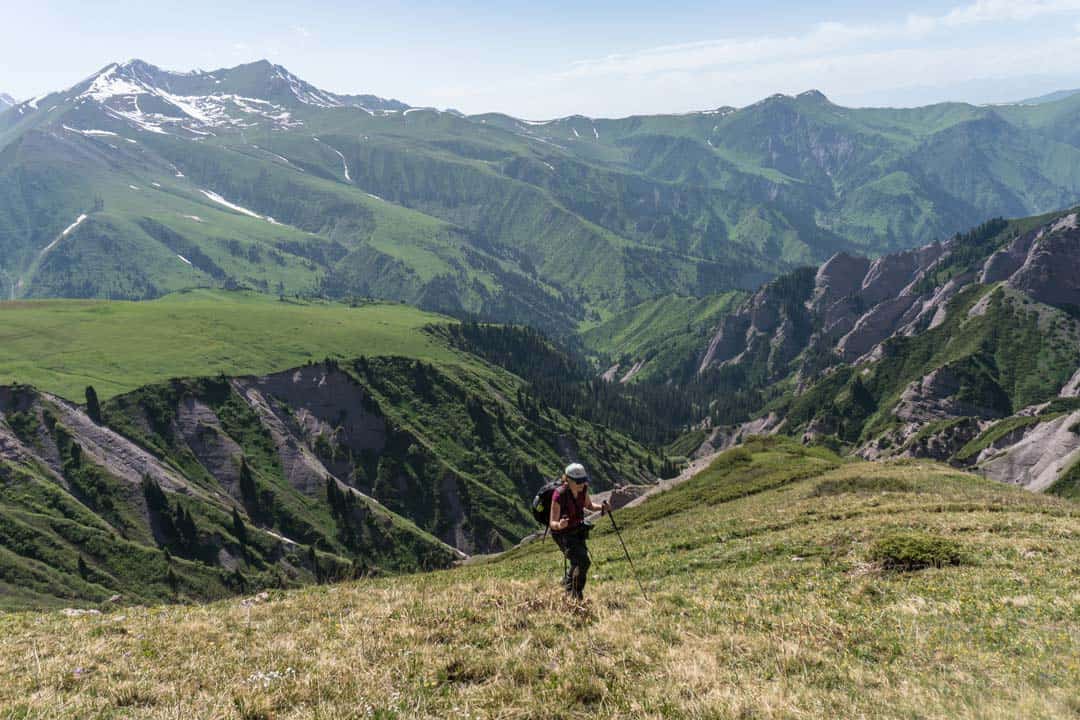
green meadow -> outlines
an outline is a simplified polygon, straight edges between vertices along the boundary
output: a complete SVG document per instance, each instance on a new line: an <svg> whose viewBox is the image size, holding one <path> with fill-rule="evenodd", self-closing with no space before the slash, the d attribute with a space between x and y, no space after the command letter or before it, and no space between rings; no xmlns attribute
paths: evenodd
<svg viewBox="0 0 1080 720"><path fill-rule="evenodd" d="M242 292L198 290L173 294L150 302L59 300L0 302L0 384L26 383L81 403L86 385L93 385L102 399L174 377L251 374L278 371L328 357L343 358L401 355L438 363L472 363L422 330L428 324L453 322L448 318L393 303L372 303L353 307L339 303L299 300Z"/></svg>

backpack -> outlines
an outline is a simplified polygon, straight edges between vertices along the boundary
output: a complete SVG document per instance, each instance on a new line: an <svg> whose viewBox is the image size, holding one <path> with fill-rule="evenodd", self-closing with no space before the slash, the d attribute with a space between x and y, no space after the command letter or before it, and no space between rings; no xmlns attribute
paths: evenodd
<svg viewBox="0 0 1080 720"><path fill-rule="evenodd" d="M561 479L557 479L549 482L542 487L537 493L533 500L531 507L534 517L538 522L546 527L549 525L551 509L552 499L555 490L559 488L563 483Z"/></svg>

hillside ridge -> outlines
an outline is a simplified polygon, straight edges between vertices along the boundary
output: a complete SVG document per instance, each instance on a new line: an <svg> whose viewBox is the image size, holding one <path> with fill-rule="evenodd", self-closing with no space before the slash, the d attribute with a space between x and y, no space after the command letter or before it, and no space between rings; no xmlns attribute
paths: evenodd
<svg viewBox="0 0 1080 720"><path fill-rule="evenodd" d="M652 601L641 600L618 539L607 524L598 525L590 541L594 562L585 605L566 604L555 587L561 566L553 543L535 543L490 562L440 572L270 593L192 607L105 607L103 613L4 614L0 668L11 681L0 687L0 708L32 712L60 705L76 713L123 713L134 707L146 718L233 713L349 716L357 711L377 717L536 717L536 707L555 707L562 718L790 715L901 717L1060 717L1076 710L1076 638L1061 630L1072 621L1078 516L1073 503L1018 490L927 461L847 462L827 451L772 437L723 454L703 474L635 508L619 511L622 535ZM1029 672L1033 666L1055 673L1051 683ZM582 642L564 642L575 628L588 634Z"/></svg>

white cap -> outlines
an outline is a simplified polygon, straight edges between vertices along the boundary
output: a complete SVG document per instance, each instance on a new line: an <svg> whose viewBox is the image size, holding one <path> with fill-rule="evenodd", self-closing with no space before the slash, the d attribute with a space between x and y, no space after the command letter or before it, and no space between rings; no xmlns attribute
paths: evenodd
<svg viewBox="0 0 1080 720"><path fill-rule="evenodd" d="M566 467L564 472L566 476L576 480L587 480L588 475L583 465L579 463L571 463Z"/></svg>

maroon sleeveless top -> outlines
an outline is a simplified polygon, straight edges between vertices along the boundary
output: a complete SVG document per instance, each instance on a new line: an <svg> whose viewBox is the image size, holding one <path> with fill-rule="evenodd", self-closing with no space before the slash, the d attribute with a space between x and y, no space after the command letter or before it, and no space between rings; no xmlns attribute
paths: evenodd
<svg viewBox="0 0 1080 720"><path fill-rule="evenodd" d="M555 490L552 497L552 503L560 504L560 519L566 518L570 521L564 530L552 532L565 533L575 529L584 523L584 517L585 511L584 506L585 498L588 488L585 484L579 496L575 496L568 484L564 484Z"/></svg>

